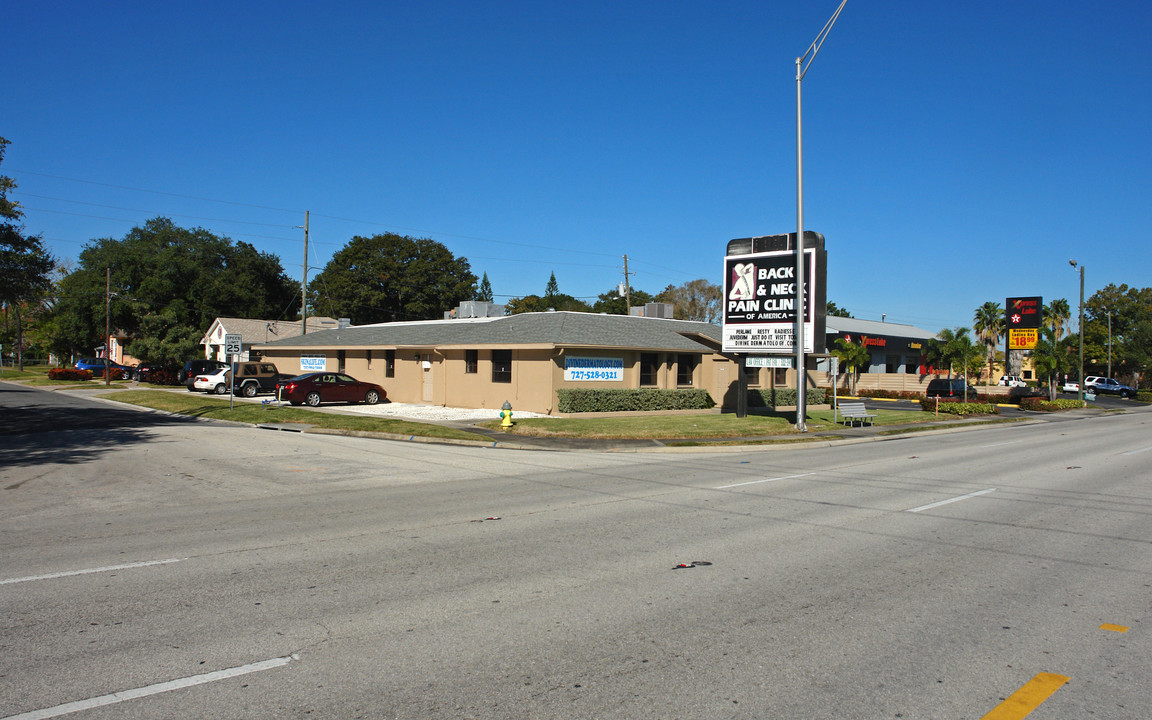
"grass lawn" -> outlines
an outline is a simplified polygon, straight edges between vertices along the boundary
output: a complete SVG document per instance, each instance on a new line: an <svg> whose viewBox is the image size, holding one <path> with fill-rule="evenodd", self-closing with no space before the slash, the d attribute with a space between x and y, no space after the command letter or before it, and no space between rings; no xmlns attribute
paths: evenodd
<svg viewBox="0 0 1152 720"><path fill-rule="evenodd" d="M510 433L531 436L617 439L638 438L667 439L728 438L777 436L781 439L791 435L801 435L794 430L795 412L781 412L750 415L744 418L737 418L734 414L662 415L598 418L529 418L518 420ZM932 413L915 411L876 410L876 425L887 425L933 421ZM832 421L832 410L814 410L808 412L808 433L835 429L841 426ZM500 420L483 423L485 428L500 429Z"/></svg>
<svg viewBox="0 0 1152 720"><path fill-rule="evenodd" d="M80 387L103 387L105 383L103 377L85 381L50 380L47 376L49 366L40 365L36 366L26 366L23 371L6 366L0 376L0 381L19 382L24 385L36 387L53 386ZM130 381L114 380L110 381L112 387L122 387L128 385Z"/></svg>
<svg viewBox="0 0 1152 720"><path fill-rule="evenodd" d="M368 416L357 416L326 413L285 405L279 408L238 401L231 410L228 400L199 394L149 390L126 390L108 394L103 398L183 415L254 424L263 423L298 423L309 424L320 428L390 433L403 435L487 441L487 437L453 428L426 423Z"/></svg>

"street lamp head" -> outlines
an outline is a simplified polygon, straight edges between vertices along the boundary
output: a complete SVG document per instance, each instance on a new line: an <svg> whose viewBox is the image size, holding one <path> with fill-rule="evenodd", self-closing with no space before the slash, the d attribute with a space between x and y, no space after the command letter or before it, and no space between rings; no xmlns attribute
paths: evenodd
<svg viewBox="0 0 1152 720"><path fill-rule="evenodd" d="M1073 268L1077 267L1077 261L1071 259L1070 258L1069 263Z"/></svg>

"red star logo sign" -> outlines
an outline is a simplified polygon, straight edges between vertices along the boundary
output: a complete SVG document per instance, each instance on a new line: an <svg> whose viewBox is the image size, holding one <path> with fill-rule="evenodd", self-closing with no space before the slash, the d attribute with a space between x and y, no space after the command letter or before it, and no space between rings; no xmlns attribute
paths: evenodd
<svg viewBox="0 0 1152 720"><path fill-rule="evenodd" d="M1017 324L1021 321L1021 317L1019 314L1015 314L1011 316L1011 321L1013 324Z"/></svg>

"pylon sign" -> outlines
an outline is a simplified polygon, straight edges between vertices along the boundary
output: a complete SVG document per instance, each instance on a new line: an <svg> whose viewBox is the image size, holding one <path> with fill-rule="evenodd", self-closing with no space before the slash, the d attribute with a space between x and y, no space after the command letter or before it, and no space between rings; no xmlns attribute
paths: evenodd
<svg viewBox="0 0 1152 720"><path fill-rule="evenodd" d="M1030 350L1036 348L1039 337L1039 331L1042 326L1043 314L1043 304L1041 296L1029 297L1006 298L1005 305L1005 325L1007 332L1007 342L1009 350Z"/></svg>
<svg viewBox="0 0 1152 720"><path fill-rule="evenodd" d="M795 354L795 331L797 319L794 236L781 235L730 241L724 267L724 304L722 338L722 352L757 354ZM823 248L823 236L808 232L804 249L805 287L805 302L799 313L804 322L804 353L824 351L826 254Z"/></svg>

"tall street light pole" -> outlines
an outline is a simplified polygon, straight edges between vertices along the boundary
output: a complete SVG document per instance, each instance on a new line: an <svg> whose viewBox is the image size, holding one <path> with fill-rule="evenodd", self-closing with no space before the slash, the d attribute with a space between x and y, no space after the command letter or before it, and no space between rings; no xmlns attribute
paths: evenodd
<svg viewBox="0 0 1152 720"><path fill-rule="evenodd" d="M806 364L804 348L804 326L806 303L804 264L803 185L802 121L801 102L801 83L811 64L848 0L842 0L835 11L806 52L795 60L796 70L796 127L797 177L797 231L793 249L796 253L795 274L796 297L795 301L796 317L795 342L797 382L797 411L795 428L801 432L807 432L806 421Z"/></svg>
<svg viewBox="0 0 1152 720"><path fill-rule="evenodd" d="M1108 316L1108 367L1107 376L1112 378L1112 323L1111 319L1112 315L1112 308L1104 308Z"/></svg>
<svg viewBox="0 0 1152 720"><path fill-rule="evenodd" d="M1084 276L1084 266L1079 264L1080 293L1079 298L1079 326L1078 330L1079 338L1079 372L1078 395L1079 400L1083 403L1085 390L1084 385ZM1079 266L1076 260L1069 260L1070 265L1075 269Z"/></svg>

